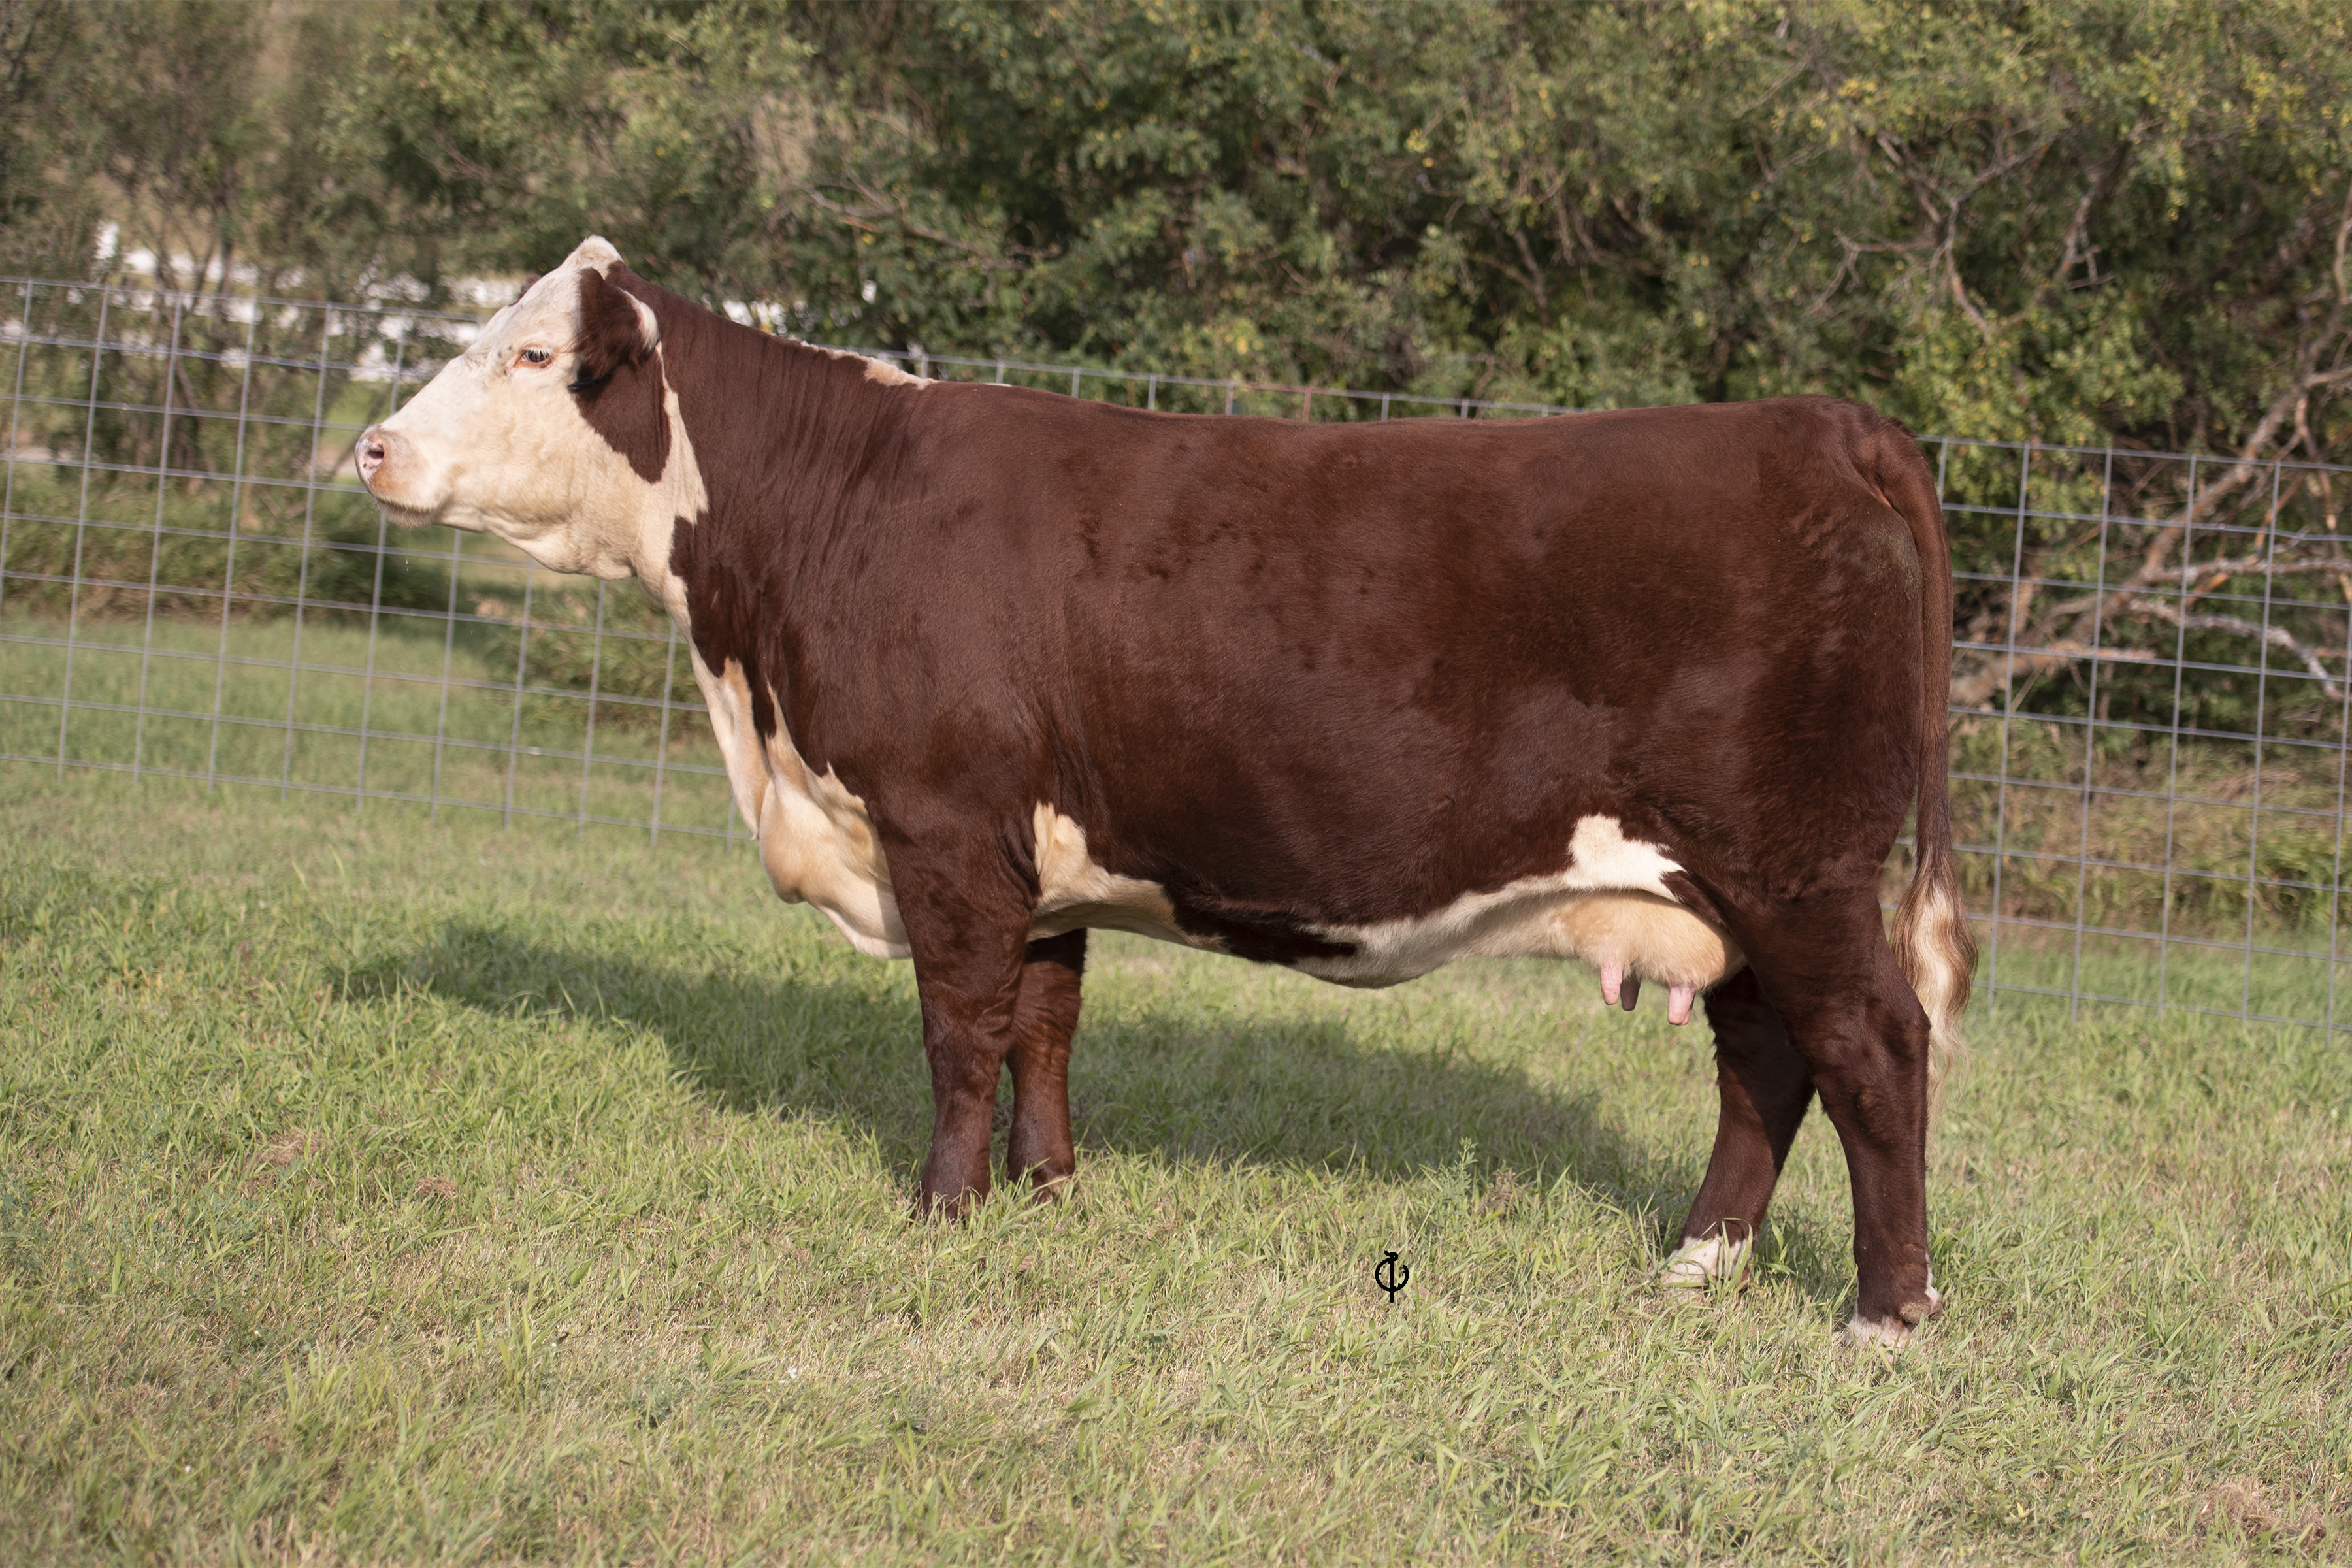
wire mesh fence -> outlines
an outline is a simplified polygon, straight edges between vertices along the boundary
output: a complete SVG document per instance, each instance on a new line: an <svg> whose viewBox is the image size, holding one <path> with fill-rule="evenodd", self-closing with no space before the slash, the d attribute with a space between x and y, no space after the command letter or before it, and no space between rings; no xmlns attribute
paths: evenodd
<svg viewBox="0 0 2352 1568"><path fill-rule="evenodd" d="M0 764L184 781L205 790L341 798L357 809L737 837L741 830L675 626L636 589L548 574L498 541L446 531L390 531L355 479L352 444L473 337L477 319L393 306L344 306L17 279L0 283L0 383L8 396L5 490L0 492ZM2352 563L2337 529L2344 468L1930 437L1957 573L1952 795L1967 894L1984 948L1979 994L2191 1011L2341 1027L2352 1020L2344 877L2347 734L2352 734ZM1156 409L1323 420L1527 417L1565 411L1545 405L1234 382L1003 360L894 356L919 374L1024 384Z"/></svg>

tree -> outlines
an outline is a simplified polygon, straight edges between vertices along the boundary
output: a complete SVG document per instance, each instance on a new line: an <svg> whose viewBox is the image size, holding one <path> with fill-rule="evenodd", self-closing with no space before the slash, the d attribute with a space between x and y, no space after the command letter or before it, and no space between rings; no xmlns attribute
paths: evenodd
<svg viewBox="0 0 2352 1568"><path fill-rule="evenodd" d="M710 299L767 295L779 278L766 242L777 177L789 175L808 110L796 95L803 50L782 28L777 7L761 0L645 5L606 0L435 0L404 16L369 71L350 79L341 118L349 155L379 167L402 225L435 237L446 263L495 271L535 271L556 262L590 231L603 231L654 276Z"/></svg>
<svg viewBox="0 0 2352 1568"><path fill-rule="evenodd" d="M867 280L878 285L870 331L930 343L1594 405L1807 390L1851 392L1937 431L2059 440L2110 437L2174 448L2291 438L2308 456L2335 449L2346 341L2335 259L2347 209L2352 44L2341 9L2297 3L1953 5L1900 13L1865 3L1507 4L1250 5L1144 0L1068 6L1031 0L940 0L897 7L887 26L803 15L823 71L860 132L792 178L786 243L793 284L839 308Z"/></svg>
<svg viewBox="0 0 2352 1568"><path fill-rule="evenodd" d="M72 74L68 68L105 19L104 12L67 0L0 0L0 268L31 273L81 275L89 266L100 206L89 183L95 140L88 124L70 113Z"/></svg>

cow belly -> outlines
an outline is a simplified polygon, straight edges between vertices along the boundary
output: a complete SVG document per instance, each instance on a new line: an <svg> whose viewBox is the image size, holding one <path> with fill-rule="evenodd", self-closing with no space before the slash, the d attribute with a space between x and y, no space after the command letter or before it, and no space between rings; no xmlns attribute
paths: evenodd
<svg viewBox="0 0 2352 1568"><path fill-rule="evenodd" d="M1318 934L1355 948L1345 956L1303 958L1296 963L1301 971L1337 984L1370 987L1393 984L1465 957L1571 959L1601 970L1613 965L1625 973L1664 985L1704 991L1739 970L1745 957L1727 937L1667 898L1636 889L1580 889L1534 883L1467 898L1428 918L1388 921L1373 926L1325 928Z"/></svg>
<svg viewBox="0 0 2352 1568"><path fill-rule="evenodd" d="M1186 932L1178 925L1171 900L1158 883L1113 873L1092 859L1083 827L1045 803L1038 803L1033 812L1034 854L1040 893L1029 932L1033 940L1083 928L1120 930L1174 943L1215 950L1219 945L1215 939Z"/></svg>
<svg viewBox="0 0 2352 1568"><path fill-rule="evenodd" d="M1293 960L1300 971L1333 983L1370 988L1396 984L1465 957L1540 957L1575 960L1670 987L1709 988L1739 969L1745 958L1727 937L1658 891L1592 884L1619 878L1652 883L1673 865L1647 846L1624 839L1612 818L1580 821L1566 873L1466 897L1430 917L1323 929L1318 934L1352 952ZM763 864L780 898L810 903L830 917L857 951L877 958L907 959L911 951L866 805L832 774L814 775L781 730L767 743L756 789L758 837ZM1034 940L1083 928L1119 930L1185 946L1220 951L1219 939L1182 930L1168 892L1160 884L1111 871L1093 859L1080 825L1041 802L1032 811L1038 895L1028 934ZM751 761L742 714L713 711L730 764Z"/></svg>

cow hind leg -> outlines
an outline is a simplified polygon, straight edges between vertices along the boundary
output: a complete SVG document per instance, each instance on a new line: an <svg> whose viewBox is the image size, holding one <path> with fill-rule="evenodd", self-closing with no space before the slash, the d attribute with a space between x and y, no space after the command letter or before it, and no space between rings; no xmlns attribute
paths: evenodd
<svg viewBox="0 0 2352 1568"><path fill-rule="evenodd" d="M1846 1336L1856 1342L1902 1343L1918 1324L1942 1310L1931 1279L1926 1210L1926 1163L1930 1052L1928 1021L1885 942L1874 890L1835 923L1789 922L1772 933L1769 953L1749 949L1763 993L1770 998L1843 1146L1853 1205L1857 1297Z"/></svg>
<svg viewBox="0 0 2352 1568"><path fill-rule="evenodd" d="M1059 1198L1076 1169L1067 1091L1067 1067L1078 1016L1087 932L1082 929L1027 944L1009 1056L1014 1091L1013 1120L1007 1144L1007 1180L1028 1178L1040 1200Z"/></svg>
<svg viewBox="0 0 2352 1568"><path fill-rule="evenodd" d="M1814 1095L1811 1074L1752 973L1745 970L1707 994L1704 1005L1715 1036L1720 1106L1718 1127L1707 1171L1683 1228L1680 1244L1665 1264L1661 1281L1668 1286L1696 1287L1736 1277L1757 1237L1794 1136Z"/></svg>

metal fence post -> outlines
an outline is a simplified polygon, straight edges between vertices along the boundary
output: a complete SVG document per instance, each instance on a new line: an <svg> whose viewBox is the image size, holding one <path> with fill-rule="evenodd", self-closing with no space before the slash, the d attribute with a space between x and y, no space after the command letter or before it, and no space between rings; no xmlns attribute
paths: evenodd
<svg viewBox="0 0 2352 1568"><path fill-rule="evenodd" d="M136 703L131 767L134 783L141 775L154 627L154 609L160 576L161 543L163 536L165 503L171 478L170 447L175 399L177 360L185 305L184 297L173 296L172 331L165 360L163 405L158 452L155 504L151 541L151 562Z"/></svg>
<svg viewBox="0 0 2352 1568"><path fill-rule="evenodd" d="M56 770L60 782L64 777L71 706L73 671L89 508L89 496L100 383L111 298L110 285L100 284L100 314L92 342L89 387L83 443L79 457L80 470L78 496L72 580L69 589Z"/></svg>
<svg viewBox="0 0 2352 1568"><path fill-rule="evenodd" d="M10 527L14 518L15 489L26 362L33 346L30 321L34 286L29 280L23 284L24 299L14 376L5 488L0 488L0 611L5 611L7 560Z"/></svg>
<svg viewBox="0 0 2352 1568"><path fill-rule="evenodd" d="M249 307L243 363L229 506L228 538L226 544L215 659L215 679L210 718L205 793L209 796L217 780L218 749L228 659L227 640L234 591L237 536L243 529L246 455L256 335L262 311L257 304ZM289 663L289 683L293 678Z"/></svg>
<svg viewBox="0 0 2352 1568"><path fill-rule="evenodd" d="M2264 549L2263 635L2258 644L2257 694L2252 740L2253 762L2248 830L2246 904L2242 959L2241 1019L2251 1016L2255 915L2259 894L2259 855L2268 687L2277 529L2279 468L2273 462L2271 502L2263 533Z"/></svg>
<svg viewBox="0 0 2352 1568"><path fill-rule="evenodd" d="M674 618L669 621L666 648L665 675L660 708L660 726L654 772L654 791L650 812L649 842L657 844L660 833L662 800L668 740L673 719L672 699L677 637L677 624ZM730 813L733 810L730 797Z"/></svg>
<svg viewBox="0 0 2352 1568"><path fill-rule="evenodd" d="M308 615L308 588L313 542L316 492L316 448L323 425L324 399L334 318L332 307L322 308L318 378L314 396L314 409L302 468L304 490L303 535L298 575L298 589L288 673L288 689L280 785L280 800L284 801L290 787L302 637Z"/></svg>
<svg viewBox="0 0 2352 1568"><path fill-rule="evenodd" d="M2187 634L2194 577L2193 553L2199 460L2190 458L2186 505L2182 516L2180 599L2178 609L2174 679L2166 805L2166 829L2163 879L2158 939L2158 969L2156 1010L2160 1018L2168 1004L2169 940L2172 910Z"/></svg>
<svg viewBox="0 0 2352 1568"><path fill-rule="evenodd" d="M524 589L516 669L501 826L512 826L516 780L521 749L520 729L536 572L535 564L524 565Z"/></svg>
<svg viewBox="0 0 2352 1568"><path fill-rule="evenodd" d="M2088 698L2085 704L2084 775L2080 809L2074 953L2069 992L2069 1023L2078 1022L2083 984L2083 959L2092 812L2094 807L2099 690L2113 477L2113 451L2108 450L2103 473L2097 561L2094 581L2094 599Z"/></svg>
<svg viewBox="0 0 2352 1568"><path fill-rule="evenodd" d="M378 637L382 613L382 597L388 545L388 518L379 510L365 663L353 806L355 816L362 812L366 796L368 757ZM404 318L397 331L391 396L393 410L396 412L400 379L404 369L408 324ZM327 476L331 484L340 465ZM311 468L315 478L315 442Z"/></svg>
<svg viewBox="0 0 2352 1568"><path fill-rule="evenodd" d="M591 681L587 701L587 713L583 751L579 806L575 834L584 834L594 748L597 707L601 687L601 670L608 583L600 578L597 583L595 623L592 645Z"/></svg>
<svg viewBox="0 0 2352 1568"><path fill-rule="evenodd" d="M2345 651L2347 672L2337 712L2336 774L2334 824L2331 837L2331 874L2328 901L2329 949L2325 1024L2331 1032L2336 1028L2336 1002L2344 895L2344 845L2348 759L2352 759L2352 613L2347 613Z"/></svg>
<svg viewBox="0 0 2352 1568"><path fill-rule="evenodd" d="M454 658L454 637L458 620L459 590L464 534L453 529L450 533L448 603L445 626L445 643L429 792L428 820L437 821L441 795L441 783L447 729L448 701Z"/></svg>
<svg viewBox="0 0 2352 1568"><path fill-rule="evenodd" d="M2005 660L1996 801L1996 834L1993 861L1991 918L1988 957L1987 1005L1990 1014L1999 989L1999 960L2003 910L2002 899L2012 720L2015 710L2015 676L2019 618L2023 595L2022 547L2029 506L2033 447L2030 443L2021 450L2021 465L2004 657Z"/></svg>

